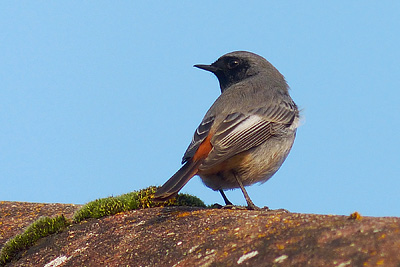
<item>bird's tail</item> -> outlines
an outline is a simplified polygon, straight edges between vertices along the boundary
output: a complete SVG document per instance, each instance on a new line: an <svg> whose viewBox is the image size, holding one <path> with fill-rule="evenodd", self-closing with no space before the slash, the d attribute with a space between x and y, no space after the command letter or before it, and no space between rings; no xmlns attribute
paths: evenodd
<svg viewBox="0 0 400 267"><path fill-rule="evenodd" d="M177 194L190 179L197 173L200 162L198 161L192 161L190 160L183 165L162 187L157 190L154 196L153 200L161 202L161 201L165 201L177 195Z"/></svg>

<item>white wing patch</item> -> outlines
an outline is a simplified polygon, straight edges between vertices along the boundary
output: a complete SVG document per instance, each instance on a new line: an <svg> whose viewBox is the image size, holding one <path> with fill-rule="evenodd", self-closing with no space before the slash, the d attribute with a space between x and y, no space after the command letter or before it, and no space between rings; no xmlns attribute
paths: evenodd
<svg viewBox="0 0 400 267"><path fill-rule="evenodd" d="M245 131L247 129L252 128L253 125L256 125L264 121L259 115L252 115L246 119L239 124L233 129L229 135L234 135L238 133L239 132Z"/></svg>
<svg viewBox="0 0 400 267"><path fill-rule="evenodd" d="M289 128L290 130L294 130L298 128L302 123L301 122L301 117L299 118L300 117L295 117L294 121L293 122L290 126Z"/></svg>

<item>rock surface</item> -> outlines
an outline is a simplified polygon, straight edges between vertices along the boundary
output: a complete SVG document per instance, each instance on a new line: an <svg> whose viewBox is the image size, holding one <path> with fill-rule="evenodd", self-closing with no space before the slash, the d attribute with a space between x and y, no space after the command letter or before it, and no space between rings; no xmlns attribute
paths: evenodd
<svg viewBox="0 0 400 267"><path fill-rule="evenodd" d="M81 207L81 205L67 204L56 204L38 203L18 202L4 201L0 201L0 249L6 241L17 234L22 233L23 229L25 228L39 218L43 216L54 216L63 214L67 217L71 218L75 211Z"/></svg>
<svg viewBox="0 0 400 267"><path fill-rule="evenodd" d="M400 218L393 217L350 219L346 216L303 214L274 211L259 211L191 208L187 207L170 207L137 210L98 219L93 219L72 225L62 232L39 240L34 246L20 254L18 258L6 266L185 266L354 266L400 266ZM6 202L1 202L0 230L2 234L1 247L5 238L20 232L35 216L29 216L29 209L26 208L25 221L23 215L18 215L20 219L3 221L3 214L12 214L16 209L11 205L7 205L11 210L1 206ZM68 217L80 206L57 204L58 208L49 206L48 210L52 214L40 214L51 216L61 212ZM14 204L29 207L43 204L21 203ZM11 221L15 221L15 226L11 227ZM42 207L43 213L47 209Z"/></svg>

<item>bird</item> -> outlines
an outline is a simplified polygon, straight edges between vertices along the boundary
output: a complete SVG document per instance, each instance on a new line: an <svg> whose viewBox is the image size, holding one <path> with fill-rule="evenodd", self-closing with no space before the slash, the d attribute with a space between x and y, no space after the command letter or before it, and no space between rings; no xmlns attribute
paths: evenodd
<svg viewBox="0 0 400 267"><path fill-rule="evenodd" d="M195 132L182 160L183 166L166 182L155 193L153 199L157 201L165 201L175 196L194 175L199 175L205 185L215 191L219 191L226 205L232 206L224 191L231 189L240 188L247 203L247 208L251 210L259 209L250 198L245 188L256 183L264 183L276 173L288 155L294 142L300 118L299 109L289 94L289 87L283 75L266 59L254 53L245 51L235 51L223 55L210 65L199 64L194 67L211 72L216 76L219 82L221 93L205 115Z"/></svg>

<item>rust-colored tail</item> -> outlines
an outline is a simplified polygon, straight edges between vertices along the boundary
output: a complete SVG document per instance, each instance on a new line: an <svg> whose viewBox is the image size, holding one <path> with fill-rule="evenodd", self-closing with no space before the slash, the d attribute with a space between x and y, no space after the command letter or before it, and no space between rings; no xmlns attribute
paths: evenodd
<svg viewBox="0 0 400 267"><path fill-rule="evenodd" d="M190 160L183 165L162 187L157 190L153 199L155 201L165 201L175 196L192 177L196 174L198 170L198 166L200 165L199 161L194 161Z"/></svg>

